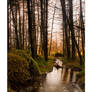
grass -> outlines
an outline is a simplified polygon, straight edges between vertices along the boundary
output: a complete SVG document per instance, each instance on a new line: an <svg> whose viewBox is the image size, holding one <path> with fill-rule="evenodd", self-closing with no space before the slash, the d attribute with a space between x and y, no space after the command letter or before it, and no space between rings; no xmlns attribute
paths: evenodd
<svg viewBox="0 0 92 92"><path fill-rule="evenodd" d="M48 57L48 61L45 61L43 57L41 56L40 55L37 59L37 62L39 66L41 72L43 75L43 73L51 71L53 67L53 61L54 57Z"/></svg>
<svg viewBox="0 0 92 92"><path fill-rule="evenodd" d="M41 65L40 68L41 72L43 73L51 71L53 66L53 62L51 61L47 61L45 65Z"/></svg>
<svg viewBox="0 0 92 92"><path fill-rule="evenodd" d="M80 65L80 61L79 58L74 59L76 60L70 59L65 58L63 57L58 58L62 61L63 61L63 64L70 67L75 67L83 69L81 68L85 66L84 65Z"/></svg>

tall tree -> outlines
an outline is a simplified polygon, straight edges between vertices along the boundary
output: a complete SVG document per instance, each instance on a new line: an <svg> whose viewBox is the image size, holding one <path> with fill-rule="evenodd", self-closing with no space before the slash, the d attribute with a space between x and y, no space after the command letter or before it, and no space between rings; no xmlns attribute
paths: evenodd
<svg viewBox="0 0 92 92"><path fill-rule="evenodd" d="M24 29L25 29L24 25L25 21L24 16L24 4L25 6L24 2L25 4L24 0L23 1L23 37L22 35L23 39L22 37L23 41L22 46L24 50Z"/></svg>
<svg viewBox="0 0 92 92"><path fill-rule="evenodd" d="M46 53L45 60L48 60L48 0L46 0L46 46L45 50L46 48L45 55Z"/></svg>
<svg viewBox="0 0 92 92"><path fill-rule="evenodd" d="M9 17L10 13L9 15L10 11L9 7L10 9L9 5L10 7L9 0L8 1L8 25L7 23L8 27L8 50L10 49L9 45L10 47L9 40L9 33L10 35L9 28L9 19L11 21Z"/></svg>
<svg viewBox="0 0 92 92"><path fill-rule="evenodd" d="M19 48L22 48L22 32L21 23L22 25L21 20L21 4L20 3L22 2L18 1L18 6L19 18L19 31L18 29L19 33L19 41L20 45L19 43Z"/></svg>
<svg viewBox="0 0 92 92"><path fill-rule="evenodd" d="M71 33L72 41L72 59L75 59L75 44L73 39L73 35L75 37L74 29L73 24L73 6L72 8L73 5L72 0L69 0L69 27L71 31L72 29Z"/></svg>
<svg viewBox="0 0 92 92"><path fill-rule="evenodd" d="M84 50L85 46L85 34L84 23L83 18L82 5L82 0L80 0L80 27L82 28L81 31L82 44L83 58L85 54L85 48Z"/></svg>
<svg viewBox="0 0 92 92"><path fill-rule="evenodd" d="M69 0L70 12L70 14L69 12L70 18L72 15L72 18L69 19L71 19L69 25L70 30L71 32L72 40L73 44L71 45L75 44L73 45L77 47L75 48L77 49L80 60L80 65L82 65L83 61L83 59L81 55L81 53L79 49L79 47L75 38L74 30L73 25L73 18L72 20L73 17L73 11L72 13L73 9L72 5L73 7L72 0ZM75 47L73 48L72 46L72 51L73 49L74 51ZM70 24L71 24L71 25L70 26ZM74 52L73 51L73 53L74 53Z"/></svg>
<svg viewBox="0 0 92 92"><path fill-rule="evenodd" d="M36 36L35 23L35 14L34 7L35 9L35 4L34 0L29 1L31 0L27 0L28 16L28 26L29 36L31 48L32 53L32 57L35 59L36 59L37 51L37 50L36 47L37 49L36 44ZM30 7L30 5L31 5L31 6Z"/></svg>
<svg viewBox="0 0 92 92"><path fill-rule="evenodd" d="M65 0L60 0L62 8L62 12L63 20L63 29L65 33L66 46L67 50L67 58L70 58L70 47L69 41L68 37L69 39L67 32L68 31L67 28L67 18L66 13Z"/></svg>
<svg viewBox="0 0 92 92"><path fill-rule="evenodd" d="M13 0L10 0L10 7L12 15L13 21L14 29L16 40L15 44L16 42L16 48L19 49L19 40L18 36L17 23L17 0L11 1Z"/></svg>
<svg viewBox="0 0 92 92"><path fill-rule="evenodd" d="M48 23L47 25L48 20L47 22L48 18L48 0L40 0L41 14L41 39L43 52L45 59L46 61L48 58L48 34L47 30L48 26L47 28Z"/></svg>

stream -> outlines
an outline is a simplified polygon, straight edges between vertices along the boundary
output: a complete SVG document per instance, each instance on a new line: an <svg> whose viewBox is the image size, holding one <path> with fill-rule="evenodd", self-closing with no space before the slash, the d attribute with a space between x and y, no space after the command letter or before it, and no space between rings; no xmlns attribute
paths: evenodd
<svg viewBox="0 0 92 92"><path fill-rule="evenodd" d="M82 91L78 85L77 83L76 85L76 76L77 72L75 71L72 72L70 67L69 69L63 68L57 68L54 66L52 71L46 74L46 77L41 79L41 81L36 81L32 83L34 84L27 86L29 87L23 88L18 92L82 92ZM62 66L62 61L61 61L57 59L55 62L55 64Z"/></svg>

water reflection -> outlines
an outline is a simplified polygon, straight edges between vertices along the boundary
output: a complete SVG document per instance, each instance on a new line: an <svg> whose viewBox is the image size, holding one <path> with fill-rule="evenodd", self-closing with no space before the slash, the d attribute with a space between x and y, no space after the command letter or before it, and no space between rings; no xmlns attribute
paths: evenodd
<svg viewBox="0 0 92 92"><path fill-rule="evenodd" d="M61 81L61 69L58 69L58 70L54 67L53 66L53 71L47 74L46 80L46 84L51 85L56 85L60 83Z"/></svg>
<svg viewBox="0 0 92 92"><path fill-rule="evenodd" d="M71 68L69 68L68 71L67 80L65 81L69 82L71 77Z"/></svg>
<svg viewBox="0 0 92 92"><path fill-rule="evenodd" d="M74 70L73 75L72 82L76 82L76 78L77 72L75 71Z"/></svg>
<svg viewBox="0 0 92 92"><path fill-rule="evenodd" d="M62 92L60 91L61 89L61 84L60 86L61 82L61 70L63 69L58 69L58 70L54 67L53 66L53 71L47 74L46 79L46 81L44 83L43 89L41 88L40 87L39 92Z"/></svg>
<svg viewBox="0 0 92 92"><path fill-rule="evenodd" d="M63 68L61 74L62 72L61 80L64 81L65 76L66 68Z"/></svg>
<svg viewBox="0 0 92 92"><path fill-rule="evenodd" d="M66 72L66 68L60 68L58 69L54 67L53 68L52 72L49 72L46 77L46 80L45 78L43 83L42 81L39 86L33 85L35 86L32 85L28 87L24 90L23 88L20 92L82 92L78 86L74 84L73 86L71 82L70 83L71 73L71 69L69 68ZM76 72L73 72L73 75L72 82L75 82L76 80ZM35 82L34 83L35 85Z"/></svg>

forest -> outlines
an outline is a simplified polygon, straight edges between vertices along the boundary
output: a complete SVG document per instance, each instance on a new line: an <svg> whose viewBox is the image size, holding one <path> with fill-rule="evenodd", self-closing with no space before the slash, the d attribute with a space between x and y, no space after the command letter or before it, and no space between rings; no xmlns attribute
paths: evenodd
<svg viewBox="0 0 92 92"><path fill-rule="evenodd" d="M55 67L56 67L58 72L58 68L60 68L63 70L66 66L66 72L69 72L71 69L71 76L73 76L73 72L77 71L76 76L76 80L75 84L78 84L82 91L76 91L79 92L84 92L85 90L85 0L8 0L8 6L7 10L8 14L7 21L8 19L8 30L7 28L8 34L8 92L60 92L59 90L54 89L57 91L51 91L51 88L47 91L42 90L38 90L41 88L37 84L36 82L40 82L40 84L42 80L45 80L44 77L46 78L47 73L51 72L54 66ZM57 62L54 61L59 61L58 60L63 62L62 68ZM33 89L27 89L26 87L30 86ZM70 91L71 87L68 91L69 92L77 92L75 91ZM68 74L64 74L65 78ZM70 80L69 78L69 84L70 82L71 78ZM61 92L66 92L63 90ZM55 77L54 74L53 77ZM65 80L68 78L64 79ZM70 83L69 86L71 85Z"/></svg>

